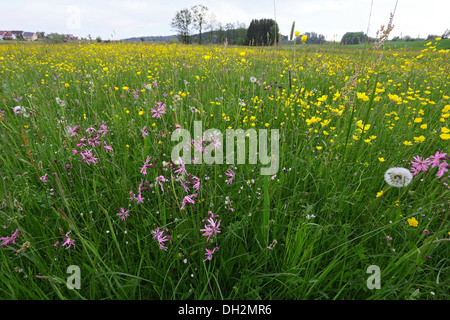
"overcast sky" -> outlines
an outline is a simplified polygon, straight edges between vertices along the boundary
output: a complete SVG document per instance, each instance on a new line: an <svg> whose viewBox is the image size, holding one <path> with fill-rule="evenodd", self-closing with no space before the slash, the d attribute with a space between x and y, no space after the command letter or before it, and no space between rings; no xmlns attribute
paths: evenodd
<svg viewBox="0 0 450 320"><path fill-rule="evenodd" d="M293 21L295 21L295 29L301 32L316 32L325 36L327 40L339 40L346 31L369 31L369 36L374 36L381 25L387 25L390 13L394 11L396 0L182 0L40 0L36 1L26 0L0 0L0 30L14 30L68 33L81 37L91 36L115 40L131 37L169 35L175 34L169 25L177 11L198 4L206 5L222 24L240 22L248 26L252 19L268 18L277 19L282 34L289 35ZM425 37L430 34L441 35L449 26L450 0L398 0L394 21L394 29L390 36L405 35Z"/></svg>

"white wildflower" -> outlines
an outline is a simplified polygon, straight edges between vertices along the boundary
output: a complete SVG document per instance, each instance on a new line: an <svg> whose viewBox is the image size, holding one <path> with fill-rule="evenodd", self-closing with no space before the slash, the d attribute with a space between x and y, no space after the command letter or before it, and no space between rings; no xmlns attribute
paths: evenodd
<svg viewBox="0 0 450 320"><path fill-rule="evenodd" d="M67 103L63 100L62 100L58 97L55 99L57 104L62 107L64 107L66 104Z"/></svg>

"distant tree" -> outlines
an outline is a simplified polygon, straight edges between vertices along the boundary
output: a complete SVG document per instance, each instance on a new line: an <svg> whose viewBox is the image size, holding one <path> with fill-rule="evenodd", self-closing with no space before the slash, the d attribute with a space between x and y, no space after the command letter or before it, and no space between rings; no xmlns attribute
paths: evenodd
<svg viewBox="0 0 450 320"><path fill-rule="evenodd" d="M96 39L97 42L101 43L102 41L101 37L99 35Z"/></svg>
<svg viewBox="0 0 450 320"><path fill-rule="evenodd" d="M273 43L274 44L278 43L280 42L279 37L279 28L277 23L275 23L270 27L269 32L269 36L268 43L269 45Z"/></svg>
<svg viewBox="0 0 450 320"><path fill-rule="evenodd" d="M430 35L427 36L426 40L428 41L433 40L439 36L435 35L430 34Z"/></svg>
<svg viewBox="0 0 450 320"><path fill-rule="evenodd" d="M234 39L232 44L240 45L244 45L246 41L247 32L247 28L245 24L246 23L241 23L237 22L236 25L236 29L235 34L236 32L236 38Z"/></svg>
<svg viewBox="0 0 450 320"><path fill-rule="evenodd" d="M366 34L363 33L365 32L348 32L344 34L341 40L341 44L347 45L351 45L356 44L363 43L369 40Z"/></svg>
<svg viewBox="0 0 450 320"><path fill-rule="evenodd" d="M402 40L408 42L413 41L412 37L408 35L407 35L405 36L404 36Z"/></svg>
<svg viewBox="0 0 450 320"><path fill-rule="evenodd" d="M223 25L220 21L218 24L217 35L218 44L219 43L223 43L225 39L225 32L223 26Z"/></svg>
<svg viewBox="0 0 450 320"><path fill-rule="evenodd" d="M213 32L217 24L217 19L215 15L211 13L207 18L206 27L208 30L209 28L209 42L212 43L213 41L213 36L214 32Z"/></svg>
<svg viewBox="0 0 450 320"><path fill-rule="evenodd" d="M325 37L325 36L321 34L317 34L316 32L306 32L303 34L307 36L306 44L323 44L326 42ZM301 38L300 36L296 38L296 43L299 44L301 43Z"/></svg>
<svg viewBox="0 0 450 320"><path fill-rule="evenodd" d="M171 26L175 32L176 31L180 42L185 44L189 44L191 42L190 35L191 25L193 21L192 19L192 15L189 9L183 9L179 11L178 11L175 16L172 20L171 25Z"/></svg>
<svg viewBox="0 0 450 320"><path fill-rule="evenodd" d="M448 39L448 38L450 35L450 30L448 29L446 29L442 35L441 38L444 39Z"/></svg>
<svg viewBox="0 0 450 320"><path fill-rule="evenodd" d="M226 38L228 42L228 43L232 44L232 42L234 39L234 31L235 27L233 23L226 23L225 27L226 31L225 32Z"/></svg>
<svg viewBox="0 0 450 320"><path fill-rule="evenodd" d="M57 43L65 42L66 40L66 39L65 35L56 33L49 33L45 38L48 42Z"/></svg>
<svg viewBox="0 0 450 320"><path fill-rule="evenodd" d="M246 43L250 45L269 45L274 43L278 39L279 35L279 28L277 23L272 19L253 19L248 27L247 32Z"/></svg>
<svg viewBox="0 0 450 320"><path fill-rule="evenodd" d="M202 31L204 27L207 22L207 13L209 9L205 6L200 4L196 5L191 8L191 12L192 20L194 28L198 30L199 32L199 44L203 43L202 42Z"/></svg>

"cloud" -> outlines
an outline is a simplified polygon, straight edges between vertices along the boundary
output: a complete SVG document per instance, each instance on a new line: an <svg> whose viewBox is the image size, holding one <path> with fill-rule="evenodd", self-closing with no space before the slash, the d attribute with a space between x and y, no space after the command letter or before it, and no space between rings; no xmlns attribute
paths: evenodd
<svg viewBox="0 0 450 320"><path fill-rule="evenodd" d="M210 12L215 14L217 21L223 24L241 22L248 26L252 19L269 18L276 18L282 34L289 34L292 22L296 21L296 29L302 32L316 32L324 35L329 39L333 38L338 39L347 31L369 31L369 36L374 36L379 27L388 23L389 13L393 11L396 0L373 0L372 12L370 13L372 0L294 0L253 0L249 1L237 0L112 0L74 0L70 1L44 0L34 2L23 0L3 2L0 17L1 29L19 29L27 31L37 31L69 33L84 37L90 34L94 37L100 36L104 39L110 39L112 34L115 33L114 39L144 36L174 34L169 24L177 11L201 3L210 8ZM399 1L394 19L394 29L391 35L408 35L425 37L429 34L441 34L448 26L448 19L446 15L449 0L424 1L420 0ZM80 26L75 28L76 24L70 23L71 15L66 11L71 7L80 7Z"/></svg>

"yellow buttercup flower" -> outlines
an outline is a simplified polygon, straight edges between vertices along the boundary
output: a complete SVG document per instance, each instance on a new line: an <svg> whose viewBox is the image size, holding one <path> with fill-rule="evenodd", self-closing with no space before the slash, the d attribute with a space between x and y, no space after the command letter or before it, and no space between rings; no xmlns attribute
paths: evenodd
<svg viewBox="0 0 450 320"><path fill-rule="evenodd" d="M419 226L418 225L418 221L414 218L416 217L412 217L412 218L407 219L409 225L415 227Z"/></svg>
<svg viewBox="0 0 450 320"><path fill-rule="evenodd" d="M301 40L304 44L306 42L307 38L306 34L305 36L304 34L301 38Z"/></svg>
<svg viewBox="0 0 450 320"><path fill-rule="evenodd" d="M296 37L299 36L300 32L299 31L295 31L295 35Z"/></svg>

